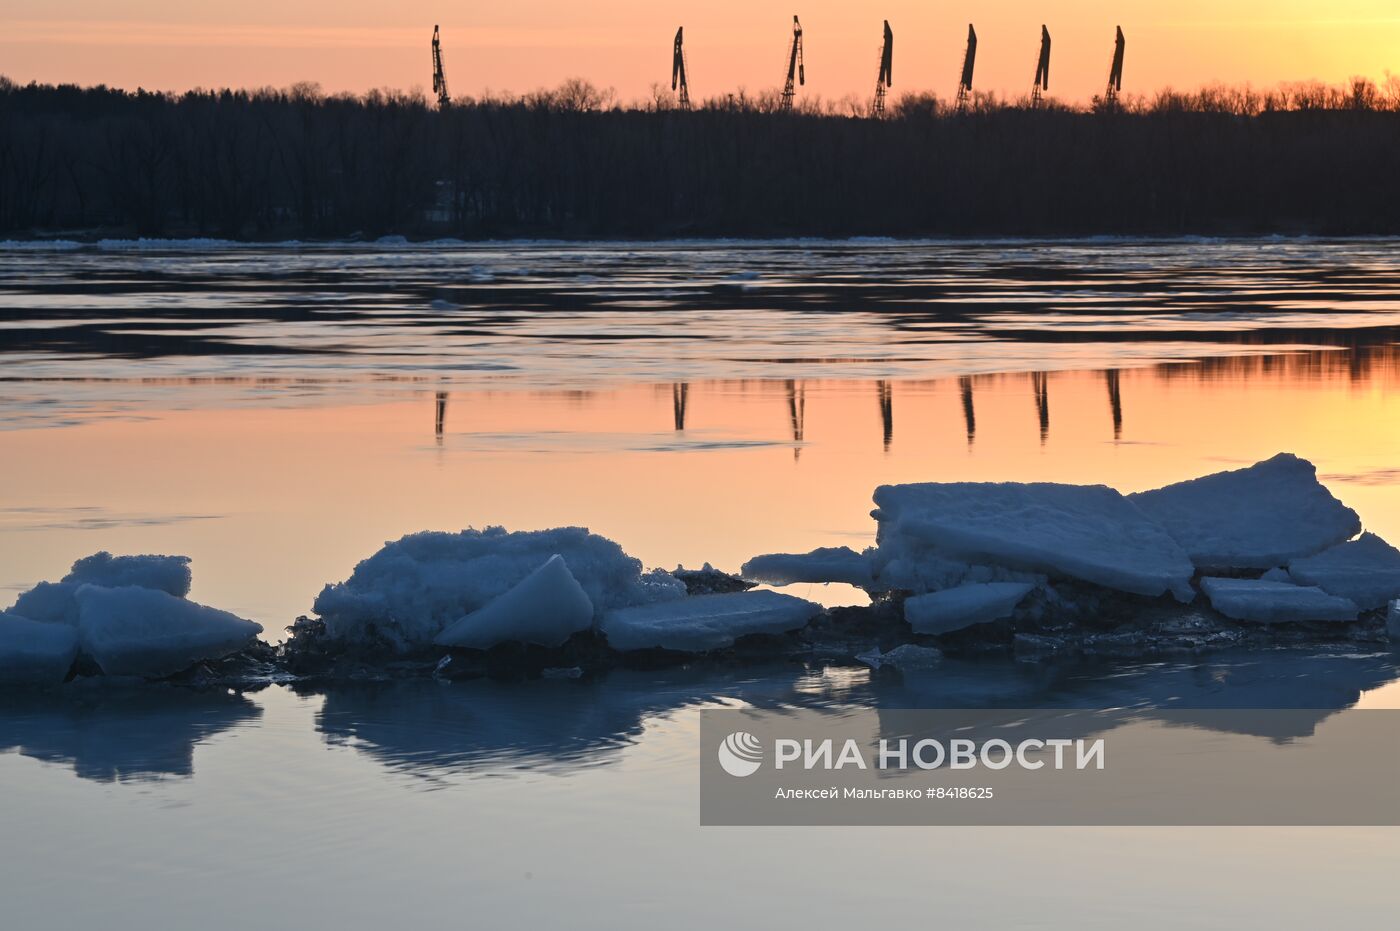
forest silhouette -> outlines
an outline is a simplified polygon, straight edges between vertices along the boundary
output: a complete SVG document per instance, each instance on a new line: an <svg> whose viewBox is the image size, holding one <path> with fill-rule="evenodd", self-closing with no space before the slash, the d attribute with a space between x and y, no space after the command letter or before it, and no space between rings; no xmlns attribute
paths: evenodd
<svg viewBox="0 0 1400 931"><path fill-rule="evenodd" d="M312 84L277 90L164 93L30 84L24 87L0 78L0 233L9 236L214 236L233 239L616 237L1223 235L1400 233L1400 82L1303 83L1269 91L1216 87L1074 108L1048 100L1040 107L978 93L964 113L931 94L910 94L890 103L884 118L870 118L867 103L805 101L790 113L779 112L777 93L727 95L681 111L662 87L644 104L620 105L613 94L577 80L522 96L460 100L441 110L417 93L378 91L361 96L323 94Z"/></svg>

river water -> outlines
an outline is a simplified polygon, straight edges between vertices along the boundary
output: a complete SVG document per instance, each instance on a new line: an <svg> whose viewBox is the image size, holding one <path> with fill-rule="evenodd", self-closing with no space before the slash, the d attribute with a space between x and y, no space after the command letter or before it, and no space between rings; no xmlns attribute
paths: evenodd
<svg viewBox="0 0 1400 931"><path fill-rule="evenodd" d="M873 543L870 494L878 483L944 480L1100 481L1129 492L1294 451L1380 535L1400 541L1399 244L1387 240L1095 241L1073 242L545 243L238 247L219 243L106 243L96 247L0 246L0 603L94 551L183 553L193 557L193 599L261 621L270 638L386 541L420 529L581 525L614 539L649 566L736 566L757 553ZM750 703L815 707L1117 706L1400 707L1400 673L1394 653L1220 655L1195 662L1056 667L991 661L894 676L828 666L618 673L601 682L429 683L210 694L168 689L73 689L59 698L0 697L0 905L17 927L380 926L407 916L475 926L711 927L945 920L958 927L1313 926L1331 920L1390 920L1397 849L1394 829L700 829L697 816L696 709ZM863 600L844 587L792 586L791 592L833 605Z"/></svg>

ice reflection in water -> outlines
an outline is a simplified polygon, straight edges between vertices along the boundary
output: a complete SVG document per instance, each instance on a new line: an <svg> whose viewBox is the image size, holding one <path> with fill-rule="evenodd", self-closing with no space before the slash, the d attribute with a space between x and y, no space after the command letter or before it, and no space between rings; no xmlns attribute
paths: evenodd
<svg viewBox="0 0 1400 931"><path fill-rule="evenodd" d="M1028 663L947 659L931 668L902 670L830 667L801 671L787 667L695 668L661 671L618 670L594 681L368 683L328 687L316 726L332 745L349 745L394 770L425 778L435 785L454 775L490 775L522 769L565 774L618 761L634 743L644 742L649 721L703 707L806 708L835 713L854 708L1112 708L1134 717L1152 719L1154 710L1281 708L1315 710L1314 725L1336 711L1356 705L1362 694L1400 679L1400 654L1272 652L1215 654L1200 660L1145 663ZM1273 734L1255 730L1243 732L1271 738L1303 736L1307 733ZM1220 720L1204 716L1200 725L1208 728Z"/></svg>
<svg viewBox="0 0 1400 931"><path fill-rule="evenodd" d="M661 719L693 725L692 711L706 707L804 708L840 715L844 709L981 708L1109 708L1150 720L1156 710L1214 709L1283 708L1315 710L1314 724L1400 679L1400 653L1285 651L1218 653L1193 661L1094 663L945 660L928 668L871 670L864 667L702 666L663 670L617 670L592 680L552 679L525 682L408 680L298 686L315 708L314 727L332 747L347 747L429 789L449 784L456 777L532 772L569 775L620 762ZM7 752L64 767L86 781L132 783L198 776L194 750L218 735L236 749L240 731L268 724L277 730L301 726L281 720L286 708L258 691L248 695L141 686L72 686L43 694L8 693L0 705L0 755ZM311 738L310 731L294 730L283 735L298 743ZM1202 727L1220 726L1220 718L1202 718ZM1246 732L1273 738L1307 735ZM275 763L250 759L249 768Z"/></svg>
<svg viewBox="0 0 1400 931"><path fill-rule="evenodd" d="M16 692L0 693L0 753L11 752L30 758L71 768L79 777L100 782L139 782L194 775L193 752L196 746L223 732L258 725L263 709L247 697L221 692L198 692L163 687L74 685L54 692L34 693Z"/></svg>

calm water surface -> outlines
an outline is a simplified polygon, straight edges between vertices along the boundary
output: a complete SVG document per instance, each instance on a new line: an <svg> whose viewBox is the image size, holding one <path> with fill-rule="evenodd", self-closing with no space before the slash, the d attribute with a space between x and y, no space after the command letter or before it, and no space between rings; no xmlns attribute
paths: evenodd
<svg viewBox="0 0 1400 931"><path fill-rule="evenodd" d="M1128 492L1290 451L1306 456L1370 529L1400 541L1400 354L1400 242L1248 242L577 244L235 248L116 244L84 249L0 249L0 603L96 549L192 555L195 599L259 620L272 636L384 541L426 528L590 526L652 566L713 564L731 570L754 553L873 543L870 492L880 482L972 479L1104 482ZM59 699L0 698L0 902L17 927L304 926L377 927L410 916L479 926L694 927L928 921L1007 927L1178 925L1311 927L1335 919L1394 920L1390 883L1400 859L1394 830L1212 829L702 830L697 826L696 709L738 703L842 707L1242 705L1307 707L1400 706L1394 654L1214 656L1203 663L1073 667L991 663L872 678L867 669L801 668L615 674L602 682L369 686L300 693L280 685L247 695L77 689ZM794 593L835 604L862 600L851 589L793 586Z"/></svg>

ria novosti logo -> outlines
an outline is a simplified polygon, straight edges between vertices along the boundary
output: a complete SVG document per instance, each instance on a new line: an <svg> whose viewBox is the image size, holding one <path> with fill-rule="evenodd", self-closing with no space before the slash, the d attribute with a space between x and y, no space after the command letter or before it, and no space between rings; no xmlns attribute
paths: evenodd
<svg viewBox="0 0 1400 931"><path fill-rule="evenodd" d="M721 743L718 750L718 760L725 772L732 776L743 777L751 775L760 768L762 760L762 743L749 732L737 731L728 735Z"/></svg>
<svg viewBox="0 0 1400 931"><path fill-rule="evenodd" d="M1026 770L1105 769L1105 739L1024 739L1015 744L999 737L981 741L958 737L945 742L931 737L911 742L908 738L891 739L881 738L872 759L857 740L775 738L773 742L773 769L777 771L794 768L806 771L873 770L1002 770L1013 766ZM747 777L758 771L763 764L764 742L748 731L733 731L718 746L717 756L722 769L733 777Z"/></svg>

